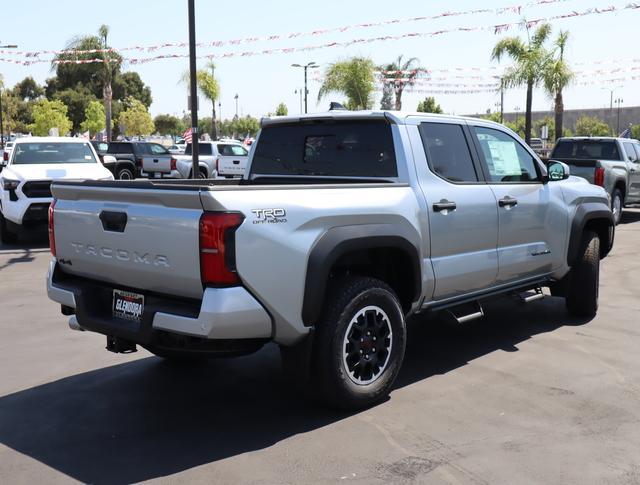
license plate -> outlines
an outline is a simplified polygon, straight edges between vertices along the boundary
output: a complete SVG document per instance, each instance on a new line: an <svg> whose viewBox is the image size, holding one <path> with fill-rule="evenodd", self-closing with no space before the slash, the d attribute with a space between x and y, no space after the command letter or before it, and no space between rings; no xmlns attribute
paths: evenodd
<svg viewBox="0 0 640 485"><path fill-rule="evenodd" d="M142 295L130 292L114 289L113 292L113 303L112 312L114 317L140 322L144 309L144 295Z"/></svg>

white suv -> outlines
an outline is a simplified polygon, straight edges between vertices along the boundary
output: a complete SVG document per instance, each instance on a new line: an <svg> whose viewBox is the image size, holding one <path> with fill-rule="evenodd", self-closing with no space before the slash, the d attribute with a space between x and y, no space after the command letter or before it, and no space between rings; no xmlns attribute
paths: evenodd
<svg viewBox="0 0 640 485"><path fill-rule="evenodd" d="M66 179L113 180L113 175L100 163L95 151L88 140L58 137L30 137L16 140L7 161L2 161L0 176L0 242L5 243L16 243L18 234L25 228L46 227L48 210L52 199L50 187L52 181Z"/></svg>

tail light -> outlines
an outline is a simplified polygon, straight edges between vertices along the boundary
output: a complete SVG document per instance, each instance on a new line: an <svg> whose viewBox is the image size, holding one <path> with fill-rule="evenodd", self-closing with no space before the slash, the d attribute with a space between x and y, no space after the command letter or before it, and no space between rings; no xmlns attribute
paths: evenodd
<svg viewBox="0 0 640 485"><path fill-rule="evenodd" d="M8 152L4 151L3 154L3 161L8 162Z"/></svg>
<svg viewBox="0 0 640 485"><path fill-rule="evenodd" d="M54 212L56 201L55 197L51 203L48 210L48 228L49 244L51 253L55 258L56 254L55 234L54 229Z"/></svg>
<svg viewBox="0 0 640 485"><path fill-rule="evenodd" d="M235 231L241 224L244 218L240 213L211 212L205 212L200 219L199 228L201 277L203 285L207 284L224 286L237 285L240 281L236 271L235 258Z"/></svg>
<svg viewBox="0 0 640 485"><path fill-rule="evenodd" d="M219 174L219 164L220 158L218 155L215 160L215 168L216 174L220 175Z"/></svg>
<svg viewBox="0 0 640 485"><path fill-rule="evenodd" d="M595 170L594 177L594 184L599 186L604 187L605 171L605 169L601 167L597 167Z"/></svg>
<svg viewBox="0 0 640 485"><path fill-rule="evenodd" d="M171 158L170 161L170 170L174 171L177 170L176 166L177 162L178 161L174 158Z"/></svg>
<svg viewBox="0 0 640 485"><path fill-rule="evenodd" d="M136 163L138 167L142 167L143 165L143 158L136 158Z"/></svg>

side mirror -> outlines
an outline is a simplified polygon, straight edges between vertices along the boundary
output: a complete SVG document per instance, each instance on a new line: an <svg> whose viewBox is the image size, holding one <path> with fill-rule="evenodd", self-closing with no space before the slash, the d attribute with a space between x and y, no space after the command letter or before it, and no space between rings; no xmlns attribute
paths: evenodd
<svg viewBox="0 0 640 485"><path fill-rule="evenodd" d="M565 163L558 161L550 160L547 167L548 174L547 176L549 181L556 181L565 180L569 178L570 174L570 170L569 166Z"/></svg>
<svg viewBox="0 0 640 485"><path fill-rule="evenodd" d="M103 164L114 164L118 161L117 160L114 156L110 155L104 155L103 158Z"/></svg>

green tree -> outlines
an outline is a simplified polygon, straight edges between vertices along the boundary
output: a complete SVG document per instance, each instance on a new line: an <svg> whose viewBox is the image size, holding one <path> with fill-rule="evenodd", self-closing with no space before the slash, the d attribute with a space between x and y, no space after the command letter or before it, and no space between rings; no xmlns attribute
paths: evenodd
<svg viewBox="0 0 640 485"><path fill-rule="evenodd" d="M67 108L63 101L57 100L50 101L46 99L41 99L34 104L33 111L33 116L34 122L29 128L32 133L37 136L46 136L51 128L57 128L60 136L68 135L72 127L72 123L67 116Z"/></svg>
<svg viewBox="0 0 640 485"><path fill-rule="evenodd" d="M213 118L209 117L198 118L198 129L199 135L212 132L212 119Z"/></svg>
<svg viewBox="0 0 640 485"><path fill-rule="evenodd" d="M631 129L632 129L632 138L634 138L640 140L640 124L636 124L638 125L633 125Z"/></svg>
<svg viewBox="0 0 640 485"><path fill-rule="evenodd" d="M598 118L585 115L583 115L576 121L576 136L608 136L610 132L609 126L603 121Z"/></svg>
<svg viewBox="0 0 640 485"><path fill-rule="evenodd" d="M153 100L150 87L144 84L138 73L133 71L128 71L114 77L112 85L113 93L113 99L124 100L129 97L133 97L143 103L147 109L151 106Z"/></svg>
<svg viewBox="0 0 640 485"><path fill-rule="evenodd" d="M436 102L434 97L426 97L424 101L421 101L418 105L417 110L418 112L431 113L442 114L443 111L440 105Z"/></svg>
<svg viewBox="0 0 640 485"><path fill-rule="evenodd" d="M374 73L375 65L370 59L358 57L355 57L348 60L334 63L329 66L325 73L323 82L318 95L319 101L334 92L344 94L347 98L346 107L351 110L366 109L371 109L373 105L375 86L375 77Z"/></svg>
<svg viewBox="0 0 640 485"><path fill-rule="evenodd" d="M205 98L211 102L212 106L212 114L210 128L211 135L214 140L218 138L219 132L217 125L216 114L216 101L220 95L220 89L219 84L214 75L215 65L213 62L209 62L205 69L200 69L196 71L197 86L199 91ZM190 86L190 74L187 70L182 76L180 81L187 86Z"/></svg>
<svg viewBox="0 0 640 485"><path fill-rule="evenodd" d="M404 60L402 54L394 62L380 67L383 71L394 72L394 74L385 74L384 79L384 85L391 85L395 96L395 110L402 110L402 96L404 89L408 86L413 86L421 68L416 64L420 61L415 57Z"/></svg>
<svg viewBox="0 0 640 485"><path fill-rule="evenodd" d="M515 87L526 85L525 136L525 142L530 143L532 128L532 108L533 90L542 80L549 61L549 54L544 45L551 33L551 26L545 22L531 35L527 22L524 22L528 38L526 42L517 37L502 38L495 46L491 55L492 60L500 61L506 54L514 61L514 65L507 69L502 79L505 87Z"/></svg>
<svg viewBox="0 0 640 485"><path fill-rule="evenodd" d="M91 137L105 128L105 116L103 104L96 100L90 102L85 111L85 118L80 127L83 132L89 131Z"/></svg>
<svg viewBox="0 0 640 485"><path fill-rule="evenodd" d="M81 125L85 118L85 113L87 108L92 101L98 100L88 88L80 84L79 84L74 88L70 88L58 91L54 94L53 99L61 101L67 106L68 112L68 116L72 122L72 128L74 132L81 131Z"/></svg>
<svg viewBox="0 0 640 485"><path fill-rule="evenodd" d="M172 135L170 136L181 135L186 129L185 125L180 118L169 114L159 114L154 119L155 131L161 135Z"/></svg>
<svg viewBox="0 0 640 485"><path fill-rule="evenodd" d="M288 109L285 103L282 102L277 106L275 114L277 116L284 116L288 115Z"/></svg>
<svg viewBox="0 0 640 485"><path fill-rule="evenodd" d="M250 136L255 136L260 127L260 123L259 120L250 116L245 116L247 117L229 120L225 120L220 123L220 132L223 137L233 137L240 138L244 137L248 134Z"/></svg>
<svg viewBox="0 0 640 485"><path fill-rule="evenodd" d="M122 134L139 136L151 134L154 130L154 125L153 120L144 105L138 100L132 97L130 97L125 100L125 107L119 116L119 124Z"/></svg>
<svg viewBox="0 0 640 485"><path fill-rule="evenodd" d="M554 98L555 124L558 128L559 135L557 137L559 138L563 131L563 115L564 111L563 96L563 91L573 79L574 75L567 63L564 56L569 34L567 31L560 31L558 37L555 41L555 46L548 64L543 74L543 82L546 92ZM550 136L550 139L556 140Z"/></svg>
<svg viewBox="0 0 640 485"><path fill-rule="evenodd" d="M477 117L498 123L501 123L501 116L500 112L493 112L489 109L487 109L486 113Z"/></svg>
<svg viewBox="0 0 640 485"><path fill-rule="evenodd" d="M382 97L380 105L380 109L385 110L392 110L394 102L393 96L394 98L394 92L393 87L391 83L384 83L382 90Z"/></svg>
<svg viewBox="0 0 640 485"><path fill-rule="evenodd" d="M15 85L12 91L16 97L23 101L30 101L35 100L44 95L44 88L39 85L31 76L26 77Z"/></svg>

